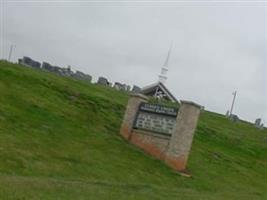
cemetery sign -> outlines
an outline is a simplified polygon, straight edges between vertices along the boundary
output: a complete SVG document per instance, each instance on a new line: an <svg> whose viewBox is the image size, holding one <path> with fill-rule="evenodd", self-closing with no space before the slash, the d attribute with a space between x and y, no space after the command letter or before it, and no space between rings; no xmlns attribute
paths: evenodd
<svg viewBox="0 0 267 200"><path fill-rule="evenodd" d="M149 98L139 93L134 93L130 95L120 131L121 136L151 155L161 160L174 169L179 171L183 171L185 170L193 139L194 132L196 128L201 106L193 102L180 100L179 113L178 108L148 103Z"/></svg>
<svg viewBox="0 0 267 200"><path fill-rule="evenodd" d="M133 128L137 129L150 131L163 134L171 135L173 132L175 127L177 114L178 112L178 108L160 105L157 104L141 103L138 110Z"/></svg>

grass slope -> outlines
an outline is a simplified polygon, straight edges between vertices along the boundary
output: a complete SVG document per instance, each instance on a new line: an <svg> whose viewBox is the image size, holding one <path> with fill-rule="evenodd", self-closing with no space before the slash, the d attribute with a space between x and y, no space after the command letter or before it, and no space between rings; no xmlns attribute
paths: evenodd
<svg viewBox="0 0 267 200"><path fill-rule="evenodd" d="M126 103L128 98L127 94L107 88L57 76L52 74L27 68L1 61L0 68L0 199L124 199L130 200L155 199L267 199L267 130L260 131L247 122L232 123L221 115L209 112L202 112L193 144L188 167L193 174L193 178L182 177L159 161L150 157L137 148L123 140L118 134Z"/></svg>

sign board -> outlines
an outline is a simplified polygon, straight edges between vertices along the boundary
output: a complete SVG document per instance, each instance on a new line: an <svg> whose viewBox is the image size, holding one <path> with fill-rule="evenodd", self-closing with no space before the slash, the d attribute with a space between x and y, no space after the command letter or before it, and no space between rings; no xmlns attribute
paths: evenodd
<svg viewBox="0 0 267 200"><path fill-rule="evenodd" d="M171 107L159 105L157 104L141 103L138 111L136 119L134 124L134 128L137 129L145 130L154 132L159 133L170 135L173 133L175 127L176 121L176 117L178 112L178 108Z"/></svg>

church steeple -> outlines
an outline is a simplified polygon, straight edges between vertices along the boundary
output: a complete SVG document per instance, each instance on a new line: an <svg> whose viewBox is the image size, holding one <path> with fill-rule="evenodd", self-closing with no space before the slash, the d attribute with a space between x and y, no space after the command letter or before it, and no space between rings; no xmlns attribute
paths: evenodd
<svg viewBox="0 0 267 200"><path fill-rule="evenodd" d="M164 65L162 66L160 75L158 76L160 84L161 83L165 83L167 79L167 76L169 61L172 48L172 43L171 45L168 52Z"/></svg>

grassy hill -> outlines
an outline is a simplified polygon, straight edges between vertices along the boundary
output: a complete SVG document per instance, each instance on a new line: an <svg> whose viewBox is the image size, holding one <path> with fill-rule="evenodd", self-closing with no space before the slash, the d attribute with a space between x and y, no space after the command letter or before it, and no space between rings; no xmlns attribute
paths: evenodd
<svg viewBox="0 0 267 200"><path fill-rule="evenodd" d="M193 174L192 178L183 177L166 166L161 162L152 158L134 146L123 140L119 135L119 129L128 97L126 93L116 91L112 89L57 76L52 74L0 61L0 199L93 199L125 199L130 200L165 199L249 199L267 199L267 130L260 131L247 122L232 123L223 116L212 112L202 112L193 144L188 167Z"/></svg>

